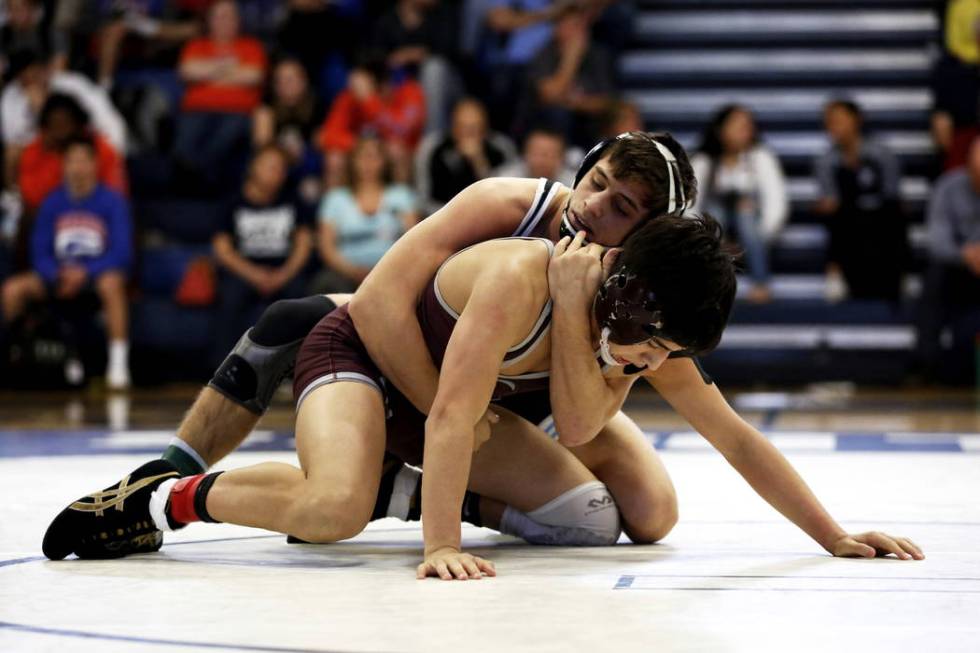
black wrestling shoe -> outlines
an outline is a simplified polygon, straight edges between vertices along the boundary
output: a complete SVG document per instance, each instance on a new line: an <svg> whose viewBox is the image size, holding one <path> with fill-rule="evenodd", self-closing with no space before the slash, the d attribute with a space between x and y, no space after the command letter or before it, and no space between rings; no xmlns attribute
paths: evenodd
<svg viewBox="0 0 980 653"><path fill-rule="evenodd" d="M168 460L156 459L143 465L116 484L102 491L87 495L69 505L50 524L43 539L42 548L44 555L52 560L59 560L74 552L79 558L102 559L116 558L131 554L158 551L163 543L163 534L156 527L149 513L149 496L164 480L180 478L180 473Z"/></svg>

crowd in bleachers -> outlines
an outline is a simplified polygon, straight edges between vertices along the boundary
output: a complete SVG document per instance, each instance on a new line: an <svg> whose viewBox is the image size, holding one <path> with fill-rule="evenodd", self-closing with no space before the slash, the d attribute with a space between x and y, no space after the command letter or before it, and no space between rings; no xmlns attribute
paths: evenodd
<svg viewBox="0 0 980 653"><path fill-rule="evenodd" d="M570 185L578 159L596 140L633 129L658 129L620 91L615 63L635 12L634 3L605 0L396 0L5 0L0 31L3 77L0 113L3 152L2 251L4 350L30 325L31 304L55 297L63 305L102 303L107 341L107 383L115 388L129 385L128 342L167 349L166 325L198 331L177 341L211 366L267 305L278 298L354 290L397 237L476 180L494 175L546 176ZM980 308L980 145L970 149L978 134L980 4L951 0L937 10L944 20L942 56L936 61L931 129L943 171L928 207L928 258L920 316L919 353L926 369L935 358L940 332L960 307ZM812 154L818 196L812 209L827 227L826 297L903 302L906 274L915 268L908 237L909 213L902 204L898 158L864 126L863 108L844 96L823 107L828 150ZM748 105L721 105L690 152L700 188L697 208L714 214L743 251L748 302L763 304L773 301L771 253L791 212L782 168ZM173 317L181 309L211 316L188 324Z"/></svg>

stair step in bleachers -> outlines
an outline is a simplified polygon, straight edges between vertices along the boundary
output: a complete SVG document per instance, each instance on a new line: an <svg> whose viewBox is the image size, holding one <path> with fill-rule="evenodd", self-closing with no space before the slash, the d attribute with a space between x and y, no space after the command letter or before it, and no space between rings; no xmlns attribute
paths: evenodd
<svg viewBox="0 0 980 653"><path fill-rule="evenodd" d="M704 125L721 105L735 102L749 107L755 114L764 142L779 156L785 172L792 211L788 224L771 251L773 303L759 307L739 302L721 348L706 361L709 371L734 381L808 381L850 377L857 381L900 382L915 340L910 309L872 302L826 303L823 269L828 236L821 218L810 211L818 192L812 173L814 159L830 147L822 125L822 108L829 99L850 98L865 109L867 130L900 157L903 173L901 196L911 222L909 232L915 253L921 260L925 229L922 221L935 162L928 121L932 103L930 81L940 22L933 2L924 0L639 0L631 46L619 59L619 72L628 98L637 104L649 128L670 130L689 151L697 147ZM914 275L906 287L906 299L915 298L922 284Z"/></svg>
<svg viewBox="0 0 980 653"><path fill-rule="evenodd" d="M636 103L647 122L658 124L669 124L673 130L687 129L704 125L719 106L731 103L745 104L752 107L759 127L764 132L770 129L809 128L821 122L823 108L827 102L833 99L847 98L856 102L864 109L868 126L872 128L920 128L927 121L932 105L932 95L927 89L902 87L868 89L860 87L830 89L820 88L789 88L772 89L740 88L691 90L687 89L658 88L639 90L626 94L629 100Z"/></svg>
<svg viewBox="0 0 980 653"><path fill-rule="evenodd" d="M642 9L683 10L730 9L792 10L812 10L845 8L884 9L920 9L932 7L935 3L921 0L638 0L637 4Z"/></svg>
<svg viewBox="0 0 980 653"><path fill-rule="evenodd" d="M776 85L798 84L807 80L813 86L830 87L859 84L870 86L899 83L924 85L928 84L932 61L926 48L876 48L839 49L820 51L802 48L754 49L727 49L690 51L661 49L632 51L622 56L619 63L619 73L630 86L668 84L695 87L705 85L742 85L746 83Z"/></svg>
<svg viewBox="0 0 980 653"><path fill-rule="evenodd" d="M661 10L645 11L635 24L634 40L639 44L699 46L712 43L730 45L748 43L754 46L770 46L782 44L807 44L813 46L860 44L899 44L912 40L927 40L937 29L938 17L928 9L823 9L816 10L752 10L704 9L698 12Z"/></svg>

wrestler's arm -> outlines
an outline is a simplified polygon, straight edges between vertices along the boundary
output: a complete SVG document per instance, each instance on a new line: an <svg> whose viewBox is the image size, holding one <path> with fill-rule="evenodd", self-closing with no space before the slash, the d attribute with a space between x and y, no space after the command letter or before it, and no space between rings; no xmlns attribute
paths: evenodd
<svg viewBox="0 0 980 653"><path fill-rule="evenodd" d="M513 233L525 214L538 181L503 178L492 178L476 182L462 191L440 210L411 229L395 243L365 279L350 302L350 315L372 359L386 377L423 413L429 413L438 383L438 373L425 345L415 313L418 297L441 263L454 253L472 244Z"/></svg>
<svg viewBox="0 0 980 653"><path fill-rule="evenodd" d="M548 269L549 290L553 300L551 340L551 372L549 390L553 417L560 442L569 447L580 446L592 440L621 407L636 376L605 379L593 352L591 318L593 301L604 276L610 270L615 258L615 251L604 255L600 245L583 245L584 233L579 233L573 240L562 239L555 247Z"/></svg>
<svg viewBox="0 0 980 653"><path fill-rule="evenodd" d="M481 271L447 345L436 395L425 425L422 494L422 518L426 563L432 571L448 579L448 572L459 577L452 567L461 551L460 511L469 476L475 427L488 407L507 348L522 338L530 326L529 316L535 316L534 306L540 307L547 295L546 287L530 278L520 260L488 266L496 269Z"/></svg>
<svg viewBox="0 0 980 653"><path fill-rule="evenodd" d="M902 538L893 538L882 533L872 533L850 536L837 524L793 467L773 444L734 411L714 384L706 384L691 359L667 360L657 371L646 375L647 380L671 405L686 420L719 451L761 497L810 536L827 551L836 556L866 555L868 549L876 548L883 553L894 553L901 558L917 551L901 543Z"/></svg>

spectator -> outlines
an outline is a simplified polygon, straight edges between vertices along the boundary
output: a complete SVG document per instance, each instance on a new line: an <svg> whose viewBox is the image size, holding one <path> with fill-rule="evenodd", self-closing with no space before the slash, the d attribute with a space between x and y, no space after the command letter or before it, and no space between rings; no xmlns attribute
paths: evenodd
<svg viewBox="0 0 980 653"><path fill-rule="evenodd" d="M945 26L945 41L947 50L962 62L975 65L980 63L980 5L974 0L951 0L947 3Z"/></svg>
<svg viewBox="0 0 980 653"><path fill-rule="evenodd" d="M51 54L52 46L49 32L45 29L42 21L43 11L38 0L7 0L6 5L6 23L0 27L0 59L3 63L3 70L8 65L7 57L9 53L27 50L38 52L46 56Z"/></svg>
<svg viewBox="0 0 980 653"><path fill-rule="evenodd" d="M835 301L847 295L857 299L884 299L897 302L900 296L901 280L908 258L906 223L900 208L899 191L901 172L898 160L883 144L863 135L863 115L856 103L837 99L827 104L824 111L825 127L832 143L831 148L815 160L815 174L819 187L820 198L815 207L816 212L827 217L830 240L828 256L828 297ZM869 257L868 252L875 252L875 257Z"/></svg>
<svg viewBox="0 0 980 653"><path fill-rule="evenodd" d="M233 0L216 0L207 13L208 36L191 40L183 49L178 72L187 85L177 126L175 153L178 165L186 172L211 183L225 181L236 176L227 170L229 157L247 145L252 112L259 106L266 65L265 49L256 39L239 35L239 20L237 6Z"/></svg>
<svg viewBox="0 0 980 653"><path fill-rule="evenodd" d="M745 253L749 273L753 284L748 295L749 300L757 304L770 301L768 250L787 219L789 207L783 172L776 156L760 142L753 115L747 108L737 105L726 105L717 112L704 132L699 150L691 159L699 190L695 209L707 211L720 221L730 236L740 243Z"/></svg>
<svg viewBox="0 0 980 653"><path fill-rule="evenodd" d="M495 128L509 131L514 117L514 110L518 103L528 64L545 47L552 35L553 21L565 8L574 4L574 0L484 0L485 10L485 25L489 33L485 39L487 50L485 63L489 74L490 104L495 120Z"/></svg>
<svg viewBox="0 0 980 653"><path fill-rule="evenodd" d="M350 156L348 177L350 181L349 187L334 188L326 194L320 206L318 239L320 256L327 269L317 279L314 285L314 293L353 292L374 266L397 239L418 221L414 195L410 188L402 184L392 183L391 165L382 142L377 137L369 136L359 140Z"/></svg>
<svg viewBox="0 0 980 653"><path fill-rule="evenodd" d="M416 158L416 181L426 215L430 214L447 202L465 187L490 175L493 169L517 158L515 148L510 139L501 134L490 132L485 108L479 100L467 98L457 103L453 110L450 133L430 135Z"/></svg>
<svg viewBox="0 0 980 653"><path fill-rule="evenodd" d="M525 138L522 160L505 164L494 171L493 176L511 177L544 178L558 181L569 187L573 186L575 170L567 165L564 136L560 133L541 128L535 128Z"/></svg>
<svg viewBox="0 0 980 653"><path fill-rule="evenodd" d="M931 121L932 135L942 158L942 169L950 170L965 163L969 146L975 136L980 133L980 60L978 45L980 41L980 4L974 0L952 0L948 5L944 14L946 21L945 37L946 53L937 61L932 78L934 105Z"/></svg>
<svg viewBox="0 0 980 653"><path fill-rule="evenodd" d="M601 132L604 115L613 101L615 74L612 59L602 47L592 44L588 14L583 10L567 9L557 19L551 44L537 54L529 64L527 74L527 85L521 117L518 121L518 133L532 123L546 123L563 132L571 143L585 147L595 142Z"/></svg>
<svg viewBox="0 0 980 653"><path fill-rule="evenodd" d="M62 183L62 164L66 146L75 138L91 135L97 155L97 174L100 181L119 193L126 193L126 182L124 160L108 141L100 133L90 135L89 118L84 109L69 95L53 94L48 96L40 113L40 133L26 147L20 157L18 172L18 185L23 203L29 213L35 211L47 195Z"/></svg>
<svg viewBox="0 0 980 653"><path fill-rule="evenodd" d="M158 62L173 66L177 47L184 42L199 35L199 28L196 20L180 17L175 0L114 0L110 3L104 3L102 22L98 35L98 62L97 81L104 88L111 88L120 57L124 54L128 65L142 66Z"/></svg>
<svg viewBox="0 0 980 653"><path fill-rule="evenodd" d="M306 283L303 273L312 250L311 216L286 188L288 155L276 146L266 146L255 154L251 162L239 196L231 202L222 225L212 241L215 257L223 269L219 290L219 313L221 317L214 354L222 355L231 348L242 331L255 321L256 314L274 300L304 295Z"/></svg>
<svg viewBox="0 0 980 653"><path fill-rule="evenodd" d="M324 119L325 108L311 88L304 68L297 58L283 58L274 65L269 95L253 114L252 131L253 147L258 149L275 143L288 154L290 163L290 178L293 186L298 186L304 199L310 201L319 196L322 165L313 145L314 133Z"/></svg>
<svg viewBox="0 0 980 653"><path fill-rule="evenodd" d="M396 83L390 78L384 59L371 53L364 56L350 72L347 88L338 95L330 109L321 132L321 145L326 157L326 169L328 185L333 186L345 183L343 176L347 168L346 157L360 136L366 133L374 133L380 136L393 163L395 179L404 182L408 179L410 157L420 140L425 120L425 98L421 87L415 80L407 79Z"/></svg>
<svg viewBox="0 0 980 653"><path fill-rule="evenodd" d="M374 30L374 46L385 54L388 66L397 74L408 74L419 79L426 99L427 115L425 132L441 131L447 127L450 108L462 93L461 82L452 62L458 59L456 40L457 22L450 8L433 0L399 0L381 16Z"/></svg>
<svg viewBox="0 0 980 653"><path fill-rule="evenodd" d="M320 0L288 0L287 13L277 39L283 50L298 58L302 63L313 86L318 89L325 102L329 102L342 86L347 64L352 60L358 40L366 32L361 19L362 0L338 0L327 2Z"/></svg>
<svg viewBox="0 0 980 653"><path fill-rule="evenodd" d="M7 73L8 82L0 98L0 122L5 153L5 179L8 186L16 179L17 162L22 151L38 134L38 116L49 95L56 93L71 96L90 118L96 131L101 134L120 155L126 153L126 130L125 121L113 105L105 91L90 81L83 75L73 72L55 72L38 51L24 50L12 53Z"/></svg>
<svg viewBox="0 0 980 653"><path fill-rule="evenodd" d="M927 372L931 372L936 362L940 331L943 326L968 311L980 308L980 137L975 137L969 149L968 162L966 168L948 172L936 181L928 209L928 252L930 263L919 309L919 353Z"/></svg>
<svg viewBox="0 0 980 653"><path fill-rule="evenodd" d="M53 297L69 301L85 292L96 292L103 306L108 339L107 385L114 390L129 387L127 274L132 260L132 225L127 203L123 196L99 181L97 147L91 138L74 137L64 145L64 184L48 195L41 207L32 232L32 269L9 278L3 285L2 296L5 322L11 322L23 312L29 302Z"/></svg>
<svg viewBox="0 0 980 653"><path fill-rule="evenodd" d="M638 131L645 131L644 121L638 106L634 102L623 100L614 100L607 107L606 111L600 119L601 133L601 138L612 138L622 133Z"/></svg>

